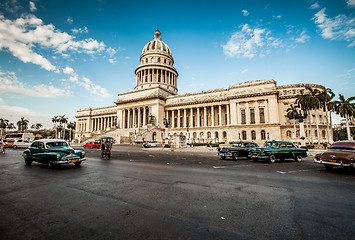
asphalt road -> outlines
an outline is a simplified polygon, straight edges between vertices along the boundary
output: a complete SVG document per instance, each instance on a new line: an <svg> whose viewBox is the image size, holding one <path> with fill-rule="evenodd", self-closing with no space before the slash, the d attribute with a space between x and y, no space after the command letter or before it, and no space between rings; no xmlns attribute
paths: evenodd
<svg viewBox="0 0 355 240"><path fill-rule="evenodd" d="M216 153L156 151L146 151L136 146L117 146L113 152L110 160L101 160L99 150L86 149L87 161L83 162L81 167L69 166L59 166L49 169L43 165L34 162L31 166L25 166L20 150L9 149L4 155L0 155L0 239L101 239L355 239L355 172L338 168L330 172L325 171L324 167L313 163L313 159L309 157L298 163L291 160L272 164L263 162L220 160Z"/></svg>

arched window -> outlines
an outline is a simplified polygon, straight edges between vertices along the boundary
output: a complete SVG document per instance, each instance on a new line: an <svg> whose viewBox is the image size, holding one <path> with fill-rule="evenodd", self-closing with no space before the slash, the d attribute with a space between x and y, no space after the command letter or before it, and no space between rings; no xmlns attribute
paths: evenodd
<svg viewBox="0 0 355 240"><path fill-rule="evenodd" d="M204 133L202 132L200 132L200 138L203 139L204 137Z"/></svg>
<svg viewBox="0 0 355 240"><path fill-rule="evenodd" d="M197 133L195 132L193 132L193 137L194 139L197 138Z"/></svg>
<svg viewBox="0 0 355 240"><path fill-rule="evenodd" d="M148 62L148 58L146 58L145 60L146 64Z"/></svg>
<svg viewBox="0 0 355 240"><path fill-rule="evenodd" d="M261 130L261 140L265 140L266 138L266 134L265 130Z"/></svg>
<svg viewBox="0 0 355 240"><path fill-rule="evenodd" d="M247 140L247 136L246 131L242 131L242 140Z"/></svg>
<svg viewBox="0 0 355 240"><path fill-rule="evenodd" d="M286 133L287 138L288 137L289 137L293 136L291 135L291 131L289 129Z"/></svg>
<svg viewBox="0 0 355 240"><path fill-rule="evenodd" d="M251 133L252 140L256 140L256 132L253 130Z"/></svg>
<svg viewBox="0 0 355 240"><path fill-rule="evenodd" d="M164 59L164 64L166 64L166 59Z"/></svg>
<svg viewBox="0 0 355 240"><path fill-rule="evenodd" d="M211 137L211 132L207 132L207 138L210 139Z"/></svg>
<svg viewBox="0 0 355 240"><path fill-rule="evenodd" d="M325 138L326 138L326 131L324 130L322 130L322 137Z"/></svg>
<svg viewBox="0 0 355 240"><path fill-rule="evenodd" d="M152 136L152 140L155 141L156 139L156 132L153 132Z"/></svg>
<svg viewBox="0 0 355 240"><path fill-rule="evenodd" d="M158 60L159 64L161 60L159 56Z"/></svg>
<svg viewBox="0 0 355 240"><path fill-rule="evenodd" d="M218 132L215 132L215 137L217 140L219 136Z"/></svg>
<svg viewBox="0 0 355 240"><path fill-rule="evenodd" d="M314 136L318 137L316 136L318 136L318 133L316 129L314 132Z"/></svg>
<svg viewBox="0 0 355 240"><path fill-rule="evenodd" d="M224 131L222 134L223 138L226 139L227 137L227 133Z"/></svg>

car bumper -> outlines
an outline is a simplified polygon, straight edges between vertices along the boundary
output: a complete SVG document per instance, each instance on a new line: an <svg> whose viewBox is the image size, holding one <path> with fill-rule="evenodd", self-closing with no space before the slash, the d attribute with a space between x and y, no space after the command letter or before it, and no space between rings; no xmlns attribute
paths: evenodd
<svg viewBox="0 0 355 240"><path fill-rule="evenodd" d="M67 164L74 163L74 164L85 161L87 159L85 158L67 158L69 159L64 159L53 161L52 164L55 165Z"/></svg>
<svg viewBox="0 0 355 240"><path fill-rule="evenodd" d="M267 159L270 157L266 155L262 155L250 154L252 155L248 155L248 158L253 159Z"/></svg>
<svg viewBox="0 0 355 240"><path fill-rule="evenodd" d="M232 157L232 154L229 152L218 152L218 155L222 157Z"/></svg>
<svg viewBox="0 0 355 240"><path fill-rule="evenodd" d="M346 164L341 162L342 163L337 162L333 162L325 161L314 159L314 163L322 164L326 164L335 166L348 167L355 168L355 163L350 163Z"/></svg>

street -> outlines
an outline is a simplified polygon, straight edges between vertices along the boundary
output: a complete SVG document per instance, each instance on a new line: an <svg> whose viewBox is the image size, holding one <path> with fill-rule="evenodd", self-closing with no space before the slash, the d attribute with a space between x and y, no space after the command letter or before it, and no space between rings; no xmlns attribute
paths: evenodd
<svg viewBox="0 0 355 240"><path fill-rule="evenodd" d="M299 163L289 160L272 164L265 162L255 162L245 159L236 161L219 159L215 151L204 152L144 150L139 146L115 146L110 160L101 159L99 149L85 149L87 159L79 168L73 165L57 166L50 169L45 166L35 162L30 166L26 166L21 156L23 149L7 149L5 154L0 155L0 239L179 239L355 239L355 171L335 167L330 173L322 165L314 164L311 155Z"/></svg>

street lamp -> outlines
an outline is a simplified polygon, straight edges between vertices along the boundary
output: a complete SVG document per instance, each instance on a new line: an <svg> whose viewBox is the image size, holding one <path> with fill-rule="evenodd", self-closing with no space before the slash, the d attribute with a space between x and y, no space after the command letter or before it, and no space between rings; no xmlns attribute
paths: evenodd
<svg viewBox="0 0 355 240"><path fill-rule="evenodd" d="M304 119L308 118L307 117L307 111L305 110L303 110L303 115L301 109L300 111L297 115L297 119L299 120L300 139L301 139L301 146L306 146L305 139L304 123Z"/></svg>
<svg viewBox="0 0 355 240"><path fill-rule="evenodd" d="M163 121L163 123L165 127L165 145L168 146L168 128L170 124L170 118L164 118Z"/></svg>
<svg viewBox="0 0 355 240"><path fill-rule="evenodd" d="M187 145L189 145L189 127L187 123Z"/></svg>

